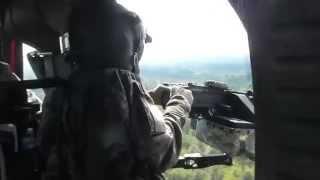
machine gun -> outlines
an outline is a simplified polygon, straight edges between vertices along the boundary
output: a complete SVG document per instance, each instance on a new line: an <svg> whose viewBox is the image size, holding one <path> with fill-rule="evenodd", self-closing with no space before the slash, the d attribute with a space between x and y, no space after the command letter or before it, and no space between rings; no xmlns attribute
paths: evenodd
<svg viewBox="0 0 320 180"><path fill-rule="evenodd" d="M244 129L254 129L254 117L253 94L251 91L245 92L239 92L229 89L225 83L214 81L207 81L202 85L198 85L191 83L184 84L178 83L165 83L162 85L169 86L179 86L187 89L192 91L194 98L194 100L190 114L191 119L197 119L200 117L213 121L218 124L231 128Z"/></svg>
<svg viewBox="0 0 320 180"><path fill-rule="evenodd" d="M254 116L253 93L251 91L245 92L241 92L230 90L225 83L214 81L207 81L202 85L198 85L191 83L184 84L178 83L164 83L165 86L179 86L192 91L194 99L190 113L191 123L191 127L196 130L196 135L199 140L216 147L222 151L230 153L232 155L243 154L250 159L254 160L254 131L255 127ZM207 159L207 161L223 162L227 162L220 159L228 159L226 156L222 158L224 156L203 156L199 159ZM245 141L244 139L240 140L240 136L246 136ZM228 146L224 146L225 143L229 144ZM233 147L229 145L233 143ZM190 160L190 158L186 158L186 160ZM230 157L231 161L232 161L231 155ZM227 165L229 164L225 163L223 164Z"/></svg>

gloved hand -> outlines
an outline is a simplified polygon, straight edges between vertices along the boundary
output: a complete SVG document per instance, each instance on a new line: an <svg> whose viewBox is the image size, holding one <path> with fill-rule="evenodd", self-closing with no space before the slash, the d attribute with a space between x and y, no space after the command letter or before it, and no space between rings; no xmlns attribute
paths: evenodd
<svg viewBox="0 0 320 180"><path fill-rule="evenodd" d="M186 111L189 113L191 111L191 107L193 102L193 98L192 91L189 90L181 87L176 86L171 88L170 99L181 99L182 96L185 102L186 107Z"/></svg>
<svg viewBox="0 0 320 180"><path fill-rule="evenodd" d="M162 105L165 109L165 107L169 101L170 100L175 98L176 99L183 99L185 102L187 107L187 112L189 112L190 111L193 100L192 92L191 91L181 87L177 86L170 87L162 85L158 85L158 86L150 91L149 92L150 96L153 98L154 103L158 105Z"/></svg>
<svg viewBox="0 0 320 180"><path fill-rule="evenodd" d="M162 85L158 85L157 87L149 91L149 93L151 97L156 105L162 105L164 108L165 106L169 100L170 98L171 90L172 89L167 86Z"/></svg>

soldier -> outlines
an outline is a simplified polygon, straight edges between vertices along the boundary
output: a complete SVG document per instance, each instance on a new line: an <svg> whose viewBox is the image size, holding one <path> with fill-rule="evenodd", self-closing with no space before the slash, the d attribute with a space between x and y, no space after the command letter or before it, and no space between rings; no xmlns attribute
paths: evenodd
<svg viewBox="0 0 320 180"><path fill-rule="evenodd" d="M176 164L181 148L182 134L181 129L190 110L193 99L191 91L176 87L171 89L160 86L148 93L141 84L138 64L143 52L146 35L140 18L134 13L129 11L112 0L107 1L96 0L79 3L74 7L70 18L69 27L71 51L68 60L75 67L69 79L68 87L58 88L48 98L43 109L44 113L40 144L45 152L47 161L45 178L70 179L118 179L128 180L139 179L143 180L162 179L161 173ZM164 114L155 108L154 104L160 104L165 106ZM48 144L48 136L52 142Z"/></svg>

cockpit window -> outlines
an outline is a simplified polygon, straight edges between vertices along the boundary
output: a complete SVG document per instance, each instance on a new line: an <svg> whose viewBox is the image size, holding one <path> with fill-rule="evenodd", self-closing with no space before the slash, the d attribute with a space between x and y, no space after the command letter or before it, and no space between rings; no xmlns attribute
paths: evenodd
<svg viewBox="0 0 320 180"><path fill-rule="evenodd" d="M147 33L152 36L152 43L146 45L144 54L141 61L141 69L143 82L146 88L150 89L162 83L190 83L202 85L208 80L212 80L222 82L227 85L229 89L244 92L252 89L252 82L249 51L247 33L235 12L230 5L227 0L164 0L160 1L142 0L118 0L118 2L133 11L138 13L142 19L146 28ZM171 170L166 173L167 179L202 180L206 179L219 180L236 180L241 179L250 180L254 180L254 161L246 154L234 156L234 165L229 167L220 166L199 170ZM215 137L223 137L221 143L228 141L230 142L230 136L223 130L209 129L207 135L211 133L216 136L206 136L207 140L207 144L200 142L196 134L197 132L190 127L184 129L183 147L182 154L193 153L210 154L221 153L218 147L209 141L216 141ZM254 142L254 130L246 132L241 130L240 140L236 142L242 143L249 139ZM207 121L203 121L207 125Z"/></svg>

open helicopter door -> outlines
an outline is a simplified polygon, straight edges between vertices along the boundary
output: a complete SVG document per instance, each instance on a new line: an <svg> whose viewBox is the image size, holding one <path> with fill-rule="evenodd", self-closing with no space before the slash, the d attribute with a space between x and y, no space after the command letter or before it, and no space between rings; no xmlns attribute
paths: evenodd
<svg viewBox="0 0 320 180"><path fill-rule="evenodd" d="M316 0L303 1L299 0L229 0L232 5L238 13L240 17L247 29L249 41L252 66L255 97L256 119L256 180L320 179L319 167L320 161L320 142L318 138L320 137L320 125L319 121L320 117L320 113L319 109L320 105L320 50L320 12L319 10L320 2Z"/></svg>

